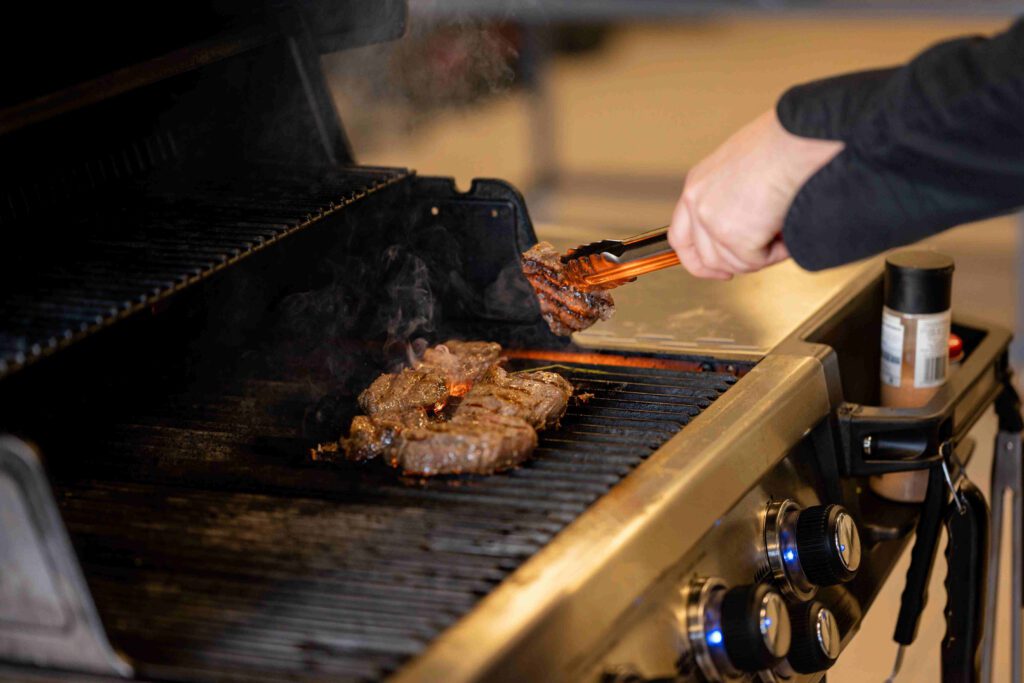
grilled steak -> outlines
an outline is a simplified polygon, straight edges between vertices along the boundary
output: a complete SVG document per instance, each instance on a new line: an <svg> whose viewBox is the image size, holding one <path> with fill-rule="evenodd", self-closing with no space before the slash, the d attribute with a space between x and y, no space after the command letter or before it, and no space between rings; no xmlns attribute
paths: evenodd
<svg viewBox="0 0 1024 683"><path fill-rule="evenodd" d="M451 340L443 344L428 348L421 361L413 368L379 376L358 398L359 405L367 415L374 416L395 413L405 413L418 409L438 411L444 407L450 396L460 396L498 360L501 350L500 345L490 342L467 342Z"/></svg>
<svg viewBox="0 0 1024 683"><path fill-rule="evenodd" d="M423 475L472 473L488 474L516 466L530 456L537 443L536 430L554 426L563 414L574 388L557 373L538 371L511 375L495 364L467 393L449 421L403 430L384 452L392 466L401 468L405 474Z"/></svg>
<svg viewBox="0 0 1024 683"><path fill-rule="evenodd" d="M398 373L381 375L365 390L358 396L358 403L366 414L372 416L406 412L419 409L428 410L439 410L447 403L449 392L443 376L431 370L413 369L405 369Z"/></svg>
<svg viewBox="0 0 1024 683"><path fill-rule="evenodd" d="M614 302L610 293L600 289L581 289L568 281L559 253L548 242L539 242L522 255L522 270L536 292L542 315L552 332L561 336L566 336L589 327L598 321L609 319L614 311Z"/></svg>
<svg viewBox="0 0 1024 683"><path fill-rule="evenodd" d="M572 385L558 374L544 371L510 374L498 366L493 366L466 395L456 411L456 417L469 413L490 413L523 418L532 427L539 430L554 426L562 416L573 391Z"/></svg>
<svg viewBox="0 0 1024 683"><path fill-rule="evenodd" d="M464 341L450 340L443 344L428 348L424 353L420 363L416 368L438 373L443 377L451 395L456 396L462 395L492 366L497 363L501 352L501 345L492 342Z"/></svg>
<svg viewBox="0 0 1024 683"><path fill-rule="evenodd" d="M497 365L501 346L492 343L451 341L428 349L417 368L380 376L359 397L359 404L367 414L353 418L348 436L339 442L348 460L361 462L381 455L390 464L412 475L458 474L462 473L487 474L515 466L530 456L537 443L536 429L552 427L561 418L574 388L558 374L541 371L511 374ZM313 459L328 460L337 449L317 449ZM448 401L463 392L462 400Z"/></svg>
<svg viewBox="0 0 1024 683"><path fill-rule="evenodd" d="M349 437L341 442L348 460L360 462L382 455L395 444L402 432L407 429L426 427L431 421L424 409L415 409L404 412L388 413L372 417L363 415L355 416L351 422Z"/></svg>
<svg viewBox="0 0 1024 683"><path fill-rule="evenodd" d="M462 414L458 411L452 420L403 431L397 444L385 456L391 465L410 475L429 476L440 474L489 474L516 466L530 456L537 444L537 432L521 417L482 412Z"/></svg>

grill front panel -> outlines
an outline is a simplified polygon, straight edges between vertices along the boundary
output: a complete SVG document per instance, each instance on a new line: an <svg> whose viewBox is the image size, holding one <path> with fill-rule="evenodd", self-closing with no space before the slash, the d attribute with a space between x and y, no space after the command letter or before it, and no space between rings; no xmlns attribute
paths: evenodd
<svg viewBox="0 0 1024 683"><path fill-rule="evenodd" d="M320 465L305 461L308 442L298 432L314 396L308 384L267 377L236 382L218 390L181 394L133 408L126 417L81 436L88 463L58 486L58 501L112 641L136 660L143 675L189 680L262 679L269 672L323 680L380 678L414 656L514 570L734 383L733 375L563 363L553 367L590 398L573 401L559 429L542 433L536 457L520 469L489 477L405 481L383 466ZM543 361L513 361L513 368L544 365Z"/></svg>

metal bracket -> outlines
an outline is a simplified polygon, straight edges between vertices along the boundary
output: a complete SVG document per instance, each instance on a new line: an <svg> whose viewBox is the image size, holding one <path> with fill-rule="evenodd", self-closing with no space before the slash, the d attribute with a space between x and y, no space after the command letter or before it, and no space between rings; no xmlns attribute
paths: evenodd
<svg viewBox="0 0 1024 683"><path fill-rule="evenodd" d="M918 408L897 408L869 406L843 402L837 409L839 470L842 475L856 477L893 472L927 469L941 464L940 445L947 441L959 443L984 411L1002 393L1008 371L1007 350L1009 335L993 326L986 327L980 323L964 324L958 320L956 326L961 336L978 338L963 365L925 406Z"/></svg>
<svg viewBox="0 0 1024 683"><path fill-rule="evenodd" d="M133 668L110 645L59 513L38 455L27 443L8 435L0 435L0 660L31 665L126 677L133 676Z"/></svg>
<svg viewBox="0 0 1024 683"><path fill-rule="evenodd" d="M992 680L1001 544L1003 533L1004 508L1007 497L1012 495L1011 538L1012 554L1011 599L1011 634L1012 680L1021 681L1022 669L1021 641L1024 581L1024 465L1022 461L1022 440L1020 431L1009 432L1001 429L996 436L990 495L991 511L991 529L985 602L987 623L985 629L981 681L987 683Z"/></svg>

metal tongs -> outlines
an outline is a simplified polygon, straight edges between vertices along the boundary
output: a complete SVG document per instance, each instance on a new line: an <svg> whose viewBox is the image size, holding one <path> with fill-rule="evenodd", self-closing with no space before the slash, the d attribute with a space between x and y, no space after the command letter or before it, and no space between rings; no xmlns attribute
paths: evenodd
<svg viewBox="0 0 1024 683"><path fill-rule="evenodd" d="M603 240L571 249L561 258L570 279L581 285L609 289L635 280L638 276L679 264L679 258L669 244L667 238L668 226L660 228L622 240Z"/></svg>
<svg viewBox="0 0 1024 683"><path fill-rule="evenodd" d="M1011 537L1012 550L1011 617L1011 681L1023 681L1021 641L1024 612L1024 458L1022 452L1022 433L1024 426L1020 399L1013 385L1011 374L1003 377L1004 388L995 405L999 423L994 452L990 513L983 495L967 478L950 442L943 444L941 465L931 467L926 497L919 520L894 638L900 646L892 674L887 681L891 683L899 672L905 648L914 641L921 612L927 600L927 587L943 517L948 532L946 593L946 633L941 645L943 683L992 683L1000 552L1006 499L1012 496Z"/></svg>

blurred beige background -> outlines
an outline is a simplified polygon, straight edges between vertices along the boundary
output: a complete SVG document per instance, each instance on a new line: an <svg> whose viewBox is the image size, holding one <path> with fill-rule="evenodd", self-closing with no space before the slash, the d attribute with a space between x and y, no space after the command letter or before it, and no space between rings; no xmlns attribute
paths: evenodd
<svg viewBox="0 0 1024 683"><path fill-rule="evenodd" d="M526 189L529 206L540 236L623 236L667 223L685 171L738 127L768 107L792 84L840 72L899 63L947 36L1000 31L1009 21L919 17L815 20L810 17L770 17L626 24L614 28L598 51L554 57L543 81L552 145L541 152L553 153L559 173L554 187L534 188L537 149L530 111L539 104L532 93L512 86L462 108L453 107L418 118L413 126L350 87L361 56L347 52L326 62L343 120L361 119L362 136L352 135L360 163L411 167L423 174L452 175L464 189L473 177L500 177ZM1018 218L1003 218L955 230L934 239L935 245L957 257L954 308L1014 326L1015 265ZM897 651L891 638L907 563L904 557L853 642L828 677L831 683L884 681ZM931 599L916 644L909 650L899 682L920 683L939 681L938 645L942 635L943 561L940 553L930 590ZM987 491L995 419L988 415L977 431L978 449L969 470L973 479ZM1008 582L1002 589L996 681L1008 681Z"/></svg>

